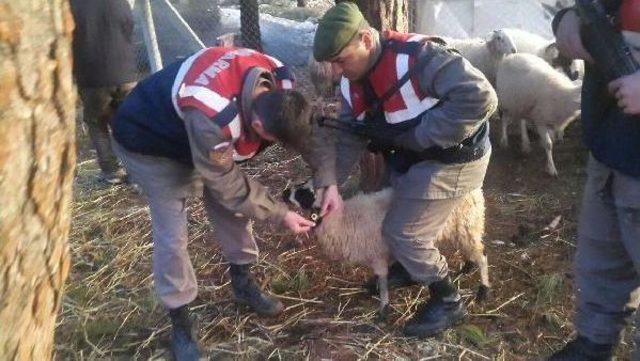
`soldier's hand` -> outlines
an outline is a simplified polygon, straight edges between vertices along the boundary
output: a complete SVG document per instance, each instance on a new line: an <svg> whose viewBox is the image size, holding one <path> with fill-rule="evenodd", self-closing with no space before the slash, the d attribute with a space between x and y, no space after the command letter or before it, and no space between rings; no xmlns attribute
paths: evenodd
<svg viewBox="0 0 640 361"><path fill-rule="evenodd" d="M315 223L311 221L292 211L288 211L284 217L282 222L284 226L290 230L295 234L308 232L311 228L315 226Z"/></svg>
<svg viewBox="0 0 640 361"><path fill-rule="evenodd" d="M333 185L326 187L323 193L323 196L320 216L323 217L328 214L332 212L341 212L343 207L343 202L342 198L339 193L337 185Z"/></svg>
<svg viewBox="0 0 640 361"><path fill-rule="evenodd" d="M636 115L640 114L640 71L636 71L635 73L617 79L610 82L608 86L610 92L617 100L618 106L627 114Z"/></svg>

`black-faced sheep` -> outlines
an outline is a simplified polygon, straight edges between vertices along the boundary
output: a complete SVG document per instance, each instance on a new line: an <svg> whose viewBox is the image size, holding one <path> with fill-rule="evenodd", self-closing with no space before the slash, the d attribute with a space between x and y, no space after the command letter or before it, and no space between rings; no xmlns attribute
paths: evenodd
<svg viewBox="0 0 640 361"><path fill-rule="evenodd" d="M564 128L580 115L580 104L581 84L572 82L565 76L554 69L542 59L534 55L517 53L506 57L502 62L498 71L496 89L502 114L502 131L500 143L503 147L508 147L507 128L512 120L521 120L521 135L523 152L530 152L530 143L527 133L527 120L534 124L540 137L540 142L545 151L547 160L546 172L554 177L558 175L552 156L553 139L562 139Z"/></svg>
<svg viewBox="0 0 640 361"><path fill-rule="evenodd" d="M389 266L393 261L389 248L382 235L382 224L391 203L393 194L390 187L377 192L365 194L360 193L344 201L344 210L338 214L332 213L320 220L314 231L318 242L326 255L332 260L339 260L369 266L378 279L378 287L380 294L380 314L385 315L389 301L387 278ZM435 242L438 249L446 251L460 251L464 259L477 265L480 271L481 285L477 293L478 299L483 299L490 287L488 271L488 264L483 245L485 207L482 189L477 189L463 197L446 222ZM294 191L286 190L284 198L306 209L314 208L316 201L310 182L297 187Z"/></svg>

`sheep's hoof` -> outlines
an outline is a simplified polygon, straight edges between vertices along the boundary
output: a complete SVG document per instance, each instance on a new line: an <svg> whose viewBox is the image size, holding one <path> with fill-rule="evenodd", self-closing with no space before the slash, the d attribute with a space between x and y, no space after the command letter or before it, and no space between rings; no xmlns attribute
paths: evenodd
<svg viewBox="0 0 640 361"><path fill-rule="evenodd" d="M474 262L470 261L466 261L463 266L459 272L459 274L460 274L464 275L469 274L474 271L477 267L477 266Z"/></svg>
<svg viewBox="0 0 640 361"><path fill-rule="evenodd" d="M499 143L501 148L508 148L509 146L508 140L504 139L501 139Z"/></svg>
<svg viewBox="0 0 640 361"><path fill-rule="evenodd" d="M557 170L554 168L552 169L547 169L546 172L548 175L554 178L558 178L559 175Z"/></svg>
<svg viewBox="0 0 640 361"><path fill-rule="evenodd" d="M532 149L531 150L531 146L528 144L523 144L521 148L521 151L525 154L530 154Z"/></svg>
<svg viewBox="0 0 640 361"><path fill-rule="evenodd" d="M378 310L376 319L376 323L385 323L387 322L390 311L390 308L388 304L382 308Z"/></svg>
<svg viewBox="0 0 640 361"><path fill-rule="evenodd" d="M476 294L475 298L476 302L481 303L485 302L488 298L490 294L490 289L488 286L484 285L480 285Z"/></svg>

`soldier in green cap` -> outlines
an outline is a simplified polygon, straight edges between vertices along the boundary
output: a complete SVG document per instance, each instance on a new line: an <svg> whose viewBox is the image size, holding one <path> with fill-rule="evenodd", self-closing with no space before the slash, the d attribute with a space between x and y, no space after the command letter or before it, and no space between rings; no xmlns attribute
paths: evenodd
<svg viewBox="0 0 640 361"><path fill-rule="evenodd" d="M391 170L390 181L394 191L394 199L383 225L383 233L397 262L390 267L389 284L399 286L410 281L428 286L431 295L405 327L404 334L422 337L432 336L463 321L466 313L457 288L451 281L446 260L432 243L453 209L464 195L482 186L491 153L487 121L497 106L496 94L482 73L456 52L450 49L440 40L422 35L387 31L379 32L371 28L356 5L350 2L342 2L327 11L320 21L315 35L313 53L316 60L330 62L334 73L342 76L341 84L342 104L340 116L342 120L382 124L402 131L389 140L399 151L383 153ZM322 146L324 162L314 173L314 186L323 189L322 214L340 210L343 203L336 186L346 180L352 167L370 142L345 132L335 130L332 142Z"/></svg>

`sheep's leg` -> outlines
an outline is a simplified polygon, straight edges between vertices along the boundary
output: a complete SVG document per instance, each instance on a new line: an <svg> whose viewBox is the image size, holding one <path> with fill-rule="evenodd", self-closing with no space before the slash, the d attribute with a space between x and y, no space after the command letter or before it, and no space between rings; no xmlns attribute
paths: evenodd
<svg viewBox="0 0 640 361"><path fill-rule="evenodd" d="M476 262L475 262L468 260L467 260L459 272L459 274L469 274L474 271L477 266Z"/></svg>
<svg viewBox="0 0 640 361"><path fill-rule="evenodd" d="M561 142L563 141L564 133L564 129L557 129L555 132L555 138L556 140Z"/></svg>
<svg viewBox="0 0 640 361"><path fill-rule="evenodd" d="M481 249L476 249L470 258L472 262L478 265L480 273L480 278L481 284L477 291L476 298L479 302L486 300L491 286L490 284L489 277L488 260L483 248Z"/></svg>
<svg viewBox="0 0 640 361"><path fill-rule="evenodd" d="M507 148L509 144L508 145L508 140L507 129L510 123L510 117L504 112L502 113L501 121L502 129L500 141L500 146L504 148Z"/></svg>
<svg viewBox="0 0 640 361"><path fill-rule="evenodd" d="M388 278L386 274L384 275L378 275L378 285L380 293L380 308L378 312L378 317L380 321L386 321L388 317L389 311L389 297L388 282Z"/></svg>
<svg viewBox="0 0 640 361"><path fill-rule="evenodd" d="M385 322L387 318L389 310L389 301L388 278L388 262L380 261L372 264L372 268L377 278L380 302L380 306L378 312L378 321Z"/></svg>
<svg viewBox="0 0 640 361"><path fill-rule="evenodd" d="M531 152L531 148L530 141L528 134L527 123L526 119L522 119L520 120L521 142L521 149L523 153L527 153L527 154Z"/></svg>
<svg viewBox="0 0 640 361"><path fill-rule="evenodd" d="M554 177L558 177L558 172L555 166L553 159L552 153L553 141L550 132L552 131L545 126L537 126L537 130L540 137L540 144L545 150L547 160L546 165L546 172L550 175Z"/></svg>

